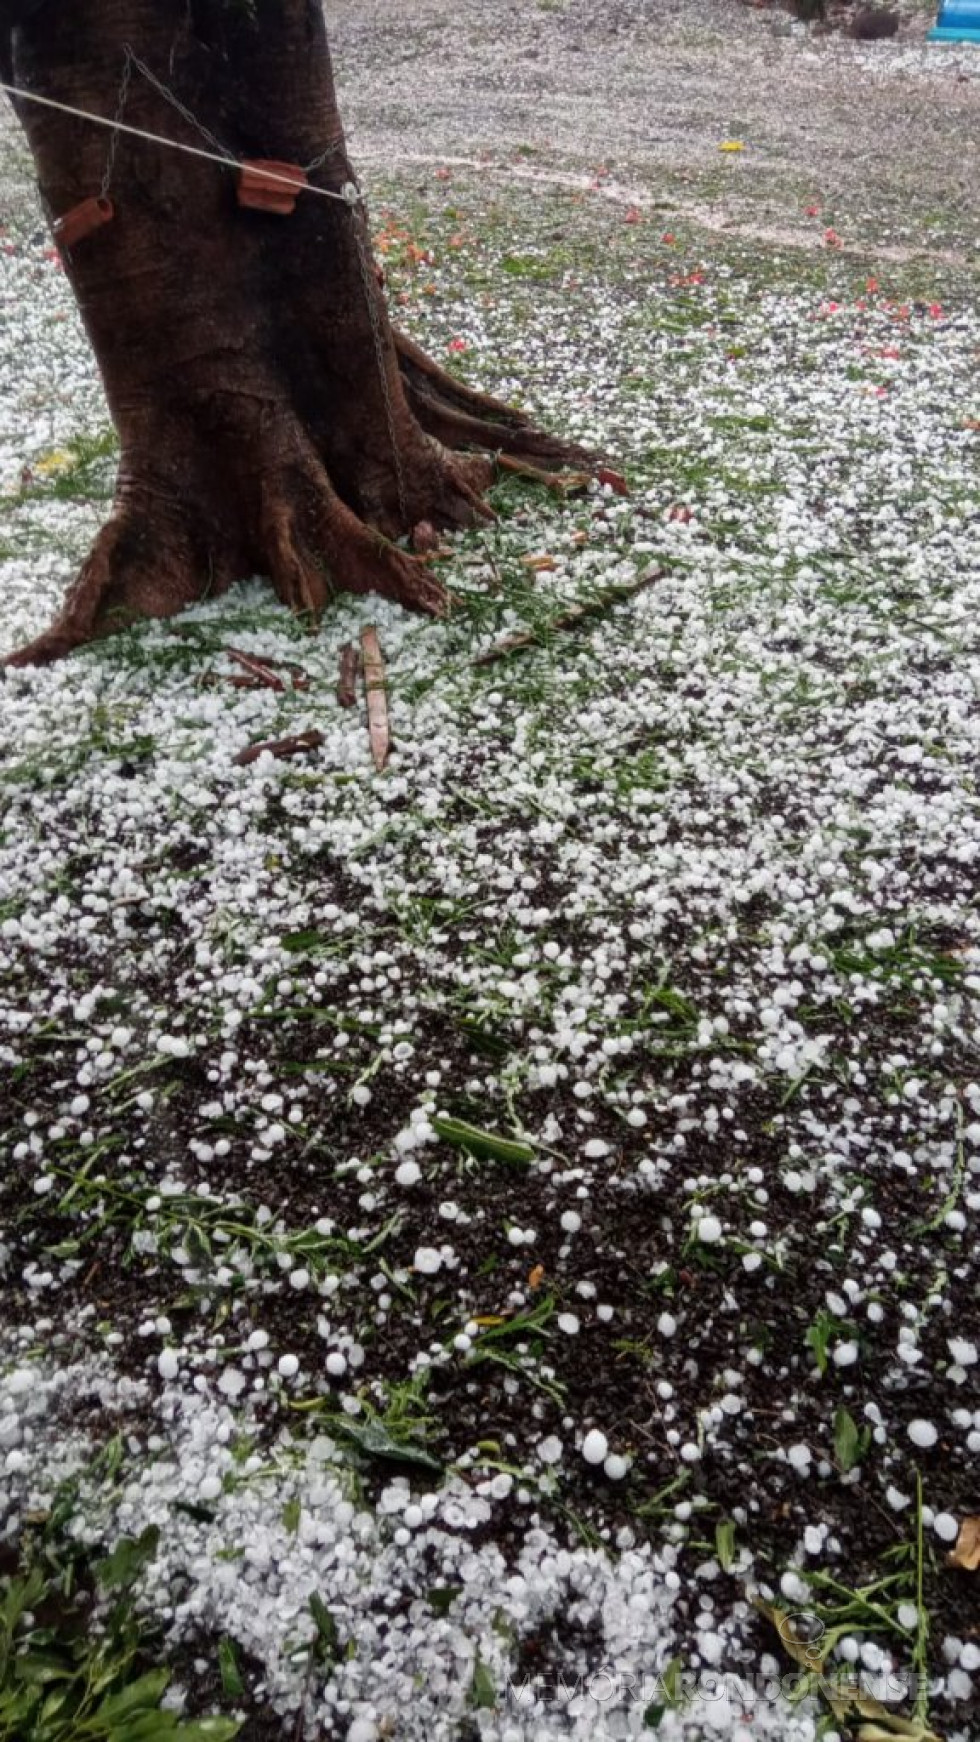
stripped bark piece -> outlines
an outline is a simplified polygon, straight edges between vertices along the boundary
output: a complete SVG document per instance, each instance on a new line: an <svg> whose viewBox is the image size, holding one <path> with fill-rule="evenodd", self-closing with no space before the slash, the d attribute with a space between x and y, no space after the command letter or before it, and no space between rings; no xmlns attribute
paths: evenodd
<svg viewBox="0 0 980 1742"><path fill-rule="evenodd" d="M361 665L360 651L354 643L346 643L341 647L339 657L339 673L336 693L338 704L343 707L348 708L355 706L357 698L357 680Z"/></svg>
<svg viewBox="0 0 980 1742"><path fill-rule="evenodd" d="M391 739L387 700L385 670L376 627L370 626L361 631L361 645L370 742L375 766L379 772L385 767L390 749Z"/></svg>
<svg viewBox="0 0 980 1742"><path fill-rule="evenodd" d="M411 535L411 544L414 551L419 554L426 554L436 550L440 542L439 537L431 521L421 520L413 527Z"/></svg>
<svg viewBox="0 0 980 1742"><path fill-rule="evenodd" d="M629 599L653 582L663 577L669 571L656 567L647 571L633 583L604 589L592 599L571 605L552 620L547 627L549 632L572 628L584 620L602 615L611 607ZM487 666L509 655L541 644L541 632L537 630L525 630L508 635L472 660L475 666Z"/></svg>
<svg viewBox="0 0 980 1742"><path fill-rule="evenodd" d="M227 658L241 667L251 678L255 687L266 687L281 693L285 690L285 685L281 677L271 669L270 665L254 656L230 648L225 650Z"/></svg>
<svg viewBox="0 0 980 1742"><path fill-rule="evenodd" d="M277 740L270 740L248 746L235 757L235 763L240 766L245 766L255 762L263 754L267 752L277 759L284 759L314 750L322 746L325 740L323 734L314 729Z"/></svg>
<svg viewBox="0 0 980 1742"><path fill-rule="evenodd" d="M282 670L289 674L293 690L305 690L309 688L309 677L302 666L293 662L267 656L258 657L232 648L226 648L226 656L254 675L255 687L264 686L281 690L286 687L277 674Z"/></svg>

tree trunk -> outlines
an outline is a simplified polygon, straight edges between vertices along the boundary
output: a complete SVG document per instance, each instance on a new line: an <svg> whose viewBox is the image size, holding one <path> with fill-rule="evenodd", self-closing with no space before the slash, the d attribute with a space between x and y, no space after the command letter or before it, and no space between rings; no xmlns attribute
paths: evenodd
<svg viewBox="0 0 980 1742"><path fill-rule="evenodd" d="M54 625L13 660L38 664L144 616L166 616L255 572L269 575L281 600L299 612L319 613L335 592L376 590L410 607L439 613L445 593L425 561L393 542L424 521L440 528L464 527L488 512L480 496L493 475L493 452L553 463L582 455L530 427L524 417L454 380L390 325L342 135L320 0L0 0L0 52L8 83L217 155L306 166L309 184L288 216L240 206L236 170L19 99L14 102L37 167L42 198L52 223L104 192L113 216L61 252L101 371L121 450L115 504ZM312 190L346 190L349 199L322 197Z"/></svg>

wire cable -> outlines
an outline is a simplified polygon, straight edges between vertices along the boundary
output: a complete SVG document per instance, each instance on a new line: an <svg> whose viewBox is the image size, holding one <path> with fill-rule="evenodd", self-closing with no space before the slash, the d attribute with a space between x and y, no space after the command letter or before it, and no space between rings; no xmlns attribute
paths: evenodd
<svg viewBox="0 0 980 1742"><path fill-rule="evenodd" d="M100 115L0 81L0 90L10 97L33 103L154 144L161 147L186 154L237 170L242 167L241 162L233 157L158 135L119 120ZM301 191L315 196L333 199L353 208L361 204L361 194L352 182L347 182L342 190L328 189L308 183ZM290 189L293 193L297 192L295 179L264 169L263 178Z"/></svg>

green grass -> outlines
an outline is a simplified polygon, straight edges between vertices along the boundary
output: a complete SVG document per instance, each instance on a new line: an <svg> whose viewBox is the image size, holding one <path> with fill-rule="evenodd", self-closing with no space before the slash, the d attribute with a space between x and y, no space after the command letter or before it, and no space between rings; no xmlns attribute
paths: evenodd
<svg viewBox="0 0 980 1742"><path fill-rule="evenodd" d="M122 1537L102 1559L91 1560L65 1532L74 1507L75 1487L69 1482L56 1497L50 1512L35 1524L21 1547L19 1568L0 1577L0 1742L232 1742L242 1725L230 1715L185 1721L161 1704L172 1681L172 1669L158 1661L154 1633L134 1608L133 1591L140 1572L155 1557L160 1531L150 1526L138 1538ZM107 1481L112 1479L112 1447L103 1459Z"/></svg>

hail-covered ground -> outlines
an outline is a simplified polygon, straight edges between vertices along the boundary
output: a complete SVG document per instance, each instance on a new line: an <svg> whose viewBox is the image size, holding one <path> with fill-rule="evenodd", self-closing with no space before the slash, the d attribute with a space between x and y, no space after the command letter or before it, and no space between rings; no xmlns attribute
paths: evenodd
<svg viewBox="0 0 980 1742"><path fill-rule="evenodd" d="M376 599L340 601L312 635L277 606L261 578L183 616L0 684L0 1057L1 1061L0 1572L44 1568L17 1637L35 1682L1 1672L0 1736L62 1740L25 1702L49 1660L136 1628L114 1683L163 1665L132 1704L146 1723L158 1697L191 1735L450 1742L633 1736L810 1742L902 1714L912 1737L976 1735L980 1635L977 1572L949 1564L980 1509L977 1211L980 1206L980 810L977 320L962 283L885 276L838 249L762 257L599 198L507 192L447 174L375 190L374 216L399 316L434 354L616 460L628 476L562 497L512 479L496 489L499 520L437 560L456 602L447 622L420 621ZM16 221L2 240L0 471L4 647L42 628L108 505L114 450L96 374L47 237ZM336 702L337 651L370 623L380 630L395 741L387 770L375 772L363 712ZM308 688L242 690L228 649L300 665ZM236 763L247 745L315 728L324 741L304 758ZM531 645L477 662L521 630Z"/></svg>

